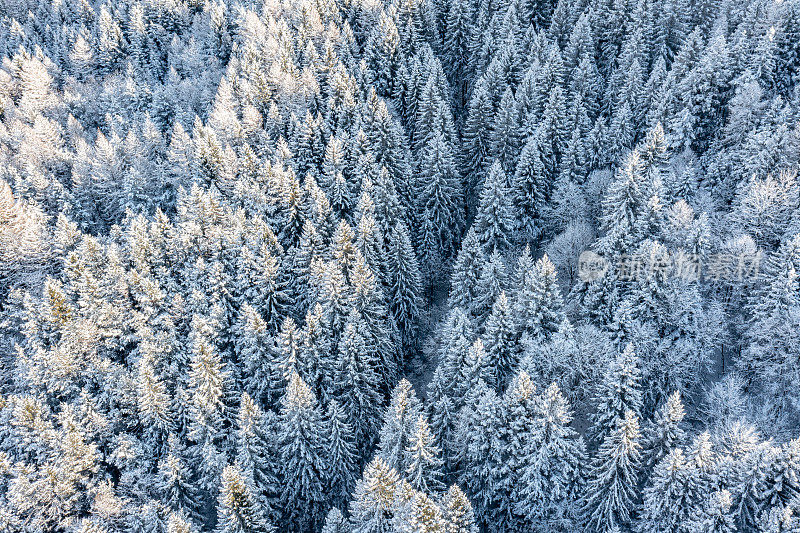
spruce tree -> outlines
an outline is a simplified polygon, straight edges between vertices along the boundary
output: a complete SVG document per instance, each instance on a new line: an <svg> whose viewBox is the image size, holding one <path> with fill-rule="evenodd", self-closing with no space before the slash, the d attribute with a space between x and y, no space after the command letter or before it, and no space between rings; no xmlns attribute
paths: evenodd
<svg viewBox="0 0 800 533"><path fill-rule="evenodd" d="M485 324L484 338L487 357L487 364L491 374L487 378L487 384L502 390L506 382L516 369L519 361L519 355L518 334L516 321L512 313L512 309L505 292L501 292L494 304Z"/></svg>
<svg viewBox="0 0 800 533"><path fill-rule="evenodd" d="M514 223L510 200L510 194L506 175L499 162L495 161L489 169L480 194L480 201L474 224L478 238L486 253L490 253L494 251L505 252L509 247L513 237Z"/></svg>
<svg viewBox="0 0 800 533"><path fill-rule="evenodd" d="M357 451L355 447L355 440L351 428L347 422L345 414L337 402L333 400L329 403L326 415L330 432L327 438L326 458L328 467L326 475L329 485L330 497L338 503L344 503L349 495L354 485L357 460Z"/></svg>
<svg viewBox="0 0 800 533"><path fill-rule="evenodd" d="M223 470L219 500L217 511L218 518L217 533L270 533L274 530L265 517L257 499L250 481L245 477L238 466L234 464L226 466Z"/></svg>
<svg viewBox="0 0 800 533"><path fill-rule="evenodd" d="M616 420L622 419L627 411L631 411L638 419L642 409L639 362L632 345L628 343L622 351L617 353L609 363L596 392L595 401L597 408L592 418L593 426L591 431L592 437L597 443L602 443L610 433L615 431Z"/></svg>
<svg viewBox="0 0 800 533"><path fill-rule="evenodd" d="M641 461L641 448L638 416L631 410L627 410L623 418L614 419L615 426L605 438L588 468L583 508L587 524L594 529L609 529L615 527L627 527L636 505Z"/></svg>
<svg viewBox="0 0 800 533"><path fill-rule="evenodd" d="M281 463L281 474L282 490L281 499L283 524L289 531L306 531L310 528L315 528L324 518L326 474L324 467L329 435L328 423L323 417L313 393L296 372L291 372L285 393L281 401L281 410L278 425L278 434Z"/></svg>
<svg viewBox="0 0 800 533"><path fill-rule="evenodd" d="M392 519L394 515L394 509L395 499L400 486L400 482L397 472L386 464L380 457L375 457L365 468L363 476L357 483L350 504L350 522L353 533L389 533L392 529Z"/></svg>
<svg viewBox="0 0 800 533"><path fill-rule="evenodd" d="M411 440L414 433L418 417L422 414L422 405L409 381L403 378L392 391L389 404L384 414L383 423L380 433L380 441L378 447L378 454L388 466L395 469L400 473L404 473L408 465L406 458L406 450L411 444Z"/></svg>

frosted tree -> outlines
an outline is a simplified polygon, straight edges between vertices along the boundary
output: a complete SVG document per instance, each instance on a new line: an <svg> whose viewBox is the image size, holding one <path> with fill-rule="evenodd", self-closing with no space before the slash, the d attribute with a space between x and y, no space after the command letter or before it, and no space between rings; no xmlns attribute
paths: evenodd
<svg viewBox="0 0 800 533"><path fill-rule="evenodd" d="M797 299L798 293L797 267L800 237L795 236L781 246L777 252L770 256L764 270L764 282L757 287L748 305L750 319L747 328L748 345L739 364L746 375L756 378L775 399L778 405L796 405L796 400L789 383L794 380L798 370L793 363L794 329L792 325L797 321L800 304Z"/></svg>
<svg viewBox="0 0 800 533"><path fill-rule="evenodd" d="M638 530L644 533L659 531L680 531L687 523L690 506L690 493L688 484L690 479L689 465L681 448L673 448L656 466L650 478L648 486L644 489L642 510L638 524Z"/></svg>
<svg viewBox="0 0 800 533"><path fill-rule="evenodd" d="M510 201L509 188L506 175L499 162L495 161L489 169L480 194L479 205L475 220L473 224L479 240L488 254L495 250L502 252L507 250L511 242L513 235L514 224Z"/></svg>
<svg viewBox="0 0 800 533"><path fill-rule="evenodd" d="M223 429L231 423L232 415L229 395L231 391L230 377L215 347L199 333L195 342L189 377L189 416L190 422L188 436L195 444L195 459L200 479L200 487L214 495L225 461Z"/></svg>
<svg viewBox="0 0 800 533"><path fill-rule="evenodd" d="M556 270L549 257L545 255L530 268L524 268L519 274L518 284L513 305L513 312L516 318L518 333L523 343L546 338L551 334L559 329L566 318L563 309L563 302L558 284Z"/></svg>
<svg viewBox="0 0 800 533"><path fill-rule="evenodd" d="M252 487L237 465L228 465L223 469L219 500L217 512L218 516L218 523L216 531L220 533L270 533L274 530L265 517L255 495Z"/></svg>
<svg viewBox="0 0 800 533"><path fill-rule="evenodd" d="M737 531L732 514L732 500L729 492L725 489L712 493L709 499L700 511L693 514L688 523L685 527L691 530L706 533L732 533Z"/></svg>
<svg viewBox="0 0 800 533"><path fill-rule="evenodd" d="M483 187L483 177L491 161L491 122L494 115L494 108L485 79L481 78L473 89L468 108L466 121L464 126L462 147L463 153L462 160L464 161L467 190L467 205L473 205Z"/></svg>
<svg viewBox="0 0 800 533"><path fill-rule="evenodd" d="M504 258L499 252L495 251L482 266L481 272L475 288L476 298L470 303L470 310L478 326L478 331L482 330L494 304L505 290L508 280Z"/></svg>
<svg viewBox="0 0 800 533"><path fill-rule="evenodd" d="M591 527L599 529L609 529L615 527L625 527L629 522L636 505L641 463L641 448L638 416L631 410L627 410L623 418L615 419L615 426L602 443L588 470L583 507L587 523Z"/></svg>
<svg viewBox="0 0 800 533"><path fill-rule="evenodd" d="M321 531L324 533L347 533L349 530L348 522L342 514L340 510L334 507L328 513Z"/></svg>
<svg viewBox="0 0 800 533"><path fill-rule="evenodd" d="M378 363L375 352L370 350L365 341L366 337L365 326L356 315L352 315L345 327L338 347L339 357L333 377L333 396L346 414L347 423L351 426L357 446L372 443L377 435L380 425L381 395L381 384L376 369Z"/></svg>
<svg viewBox="0 0 800 533"><path fill-rule="evenodd" d="M420 413L414 422L413 431L409 437L409 442L404 451L405 476L415 489L426 493L435 494L440 493L445 489L441 479L443 462L440 456L442 452L435 443L436 439L424 415Z"/></svg>
<svg viewBox="0 0 800 533"><path fill-rule="evenodd" d="M616 420L624 418L626 411L632 411L636 417L640 416L642 406L639 363L632 345L628 344L610 360L595 395L596 411L592 417L593 425L591 432L595 441L599 443L603 442L607 435L615 431Z"/></svg>
<svg viewBox="0 0 800 533"><path fill-rule="evenodd" d="M330 432L328 436L326 454L328 467L326 475L330 488L330 495L339 502L344 502L354 486L357 454L352 430L346 420L345 414L335 400L329 403L326 415Z"/></svg>
<svg viewBox="0 0 800 533"><path fill-rule="evenodd" d="M658 411L654 420L644 431L644 450L647 465L653 467L663 459L674 448L681 445L685 435L682 425L685 416L685 412L680 393L676 391L672 393Z"/></svg>
<svg viewBox="0 0 800 533"><path fill-rule="evenodd" d="M556 384L551 384L544 392L540 401L535 404L534 429L531 439L536 445L528 458L524 461L520 478L521 488L513 494L517 511L530 522L545 527L549 524L576 524L579 517L578 500L583 480L585 454L583 441L570 425L572 418L565 398Z"/></svg>
<svg viewBox="0 0 800 533"><path fill-rule="evenodd" d="M519 360L519 352L517 322L512 313L512 309L505 292L501 292L494 304L485 324L484 339L487 358L487 367L490 373L486 378L489 385L502 389L508 379L517 368Z"/></svg>
<svg viewBox="0 0 800 533"><path fill-rule="evenodd" d="M323 418L313 392L294 371L290 376L285 394L281 401L281 411L278 426L278 432L281 467L283 519L286 526L289 530L303 531L322 522L326 477L323 467L325 461L327 441L329 435L328 422Z"/></svg>
<svg viewBox="0 0 800 533"><path fill-rule="evenodd" d="M417 248L420 254L420 263L423 267L427 287L441 280L448 262L455 257L458 238L463 225L464 208L460 180L454 163L452 149L441 133L436 133L424 146L420 155L420 165L417 177L419 185L417 185L416 211L420 226L417 230Z"/></svg>
<svg viewBox="0 0 800 533"><path fill-rule="evenodd" d="M245 392L242 396L239 406L239 413L236 431L236 464L245 478L252 480L257 496L261 495L265 496L269 503L273 503L279 492L278 467L274 458L275 446L275 414L271 411L265 413Z"/></svg>
<svg viewBox="0 0 800 533"><path fill-rule="evenodd" d="M475 230L472 226L467 232L461 244L461 249L453 266L453 271L451 277L451 288L449 298L449 307L454 308L459 307L465 309L470 308L477 295L477 286L486 258Z"/></svg>
<svg viewBox="0 0 800 533"><path fill-rule="evenodd" d="M444 513L444 517L447 522L446 533L477 533L478 529L472 506L468 498L457 485L452 485L445 494L443 500L442 505Z"/></svg>
<svg viewBox="0 0 800 533"><path fill-rule="evenodd" d="M350 525L354 533L388 533L392 531L392 519L394 515L394 505L400 483L397 472L386 464L380 457L376 457L366 466L363 476L357 483L350 505Z"/></svg>
<svg viewBox="0 0 800 533"><path fill-rule="evenodd" d="M422 405L409 381L403 378L392 391L390 401L383 418L383 423L380 433L380 441L378 447L378 456L384 460L386 464L400 473L404 473L408 465L406 453L406 449L411 445L411 440L419 417L422 413Z"/></svg>
<svg viewBox="0 0 800 533"><path fill-rule="evenodd" d="M410 348L414 345L415 334L420 313L421 279L418 262L412 246L407 228L402 223L398 223L389 238L390 244L388 252L389 270L388 274L389 282L389 287L387 295L390 310L399 330L405 347Z"/></svg>

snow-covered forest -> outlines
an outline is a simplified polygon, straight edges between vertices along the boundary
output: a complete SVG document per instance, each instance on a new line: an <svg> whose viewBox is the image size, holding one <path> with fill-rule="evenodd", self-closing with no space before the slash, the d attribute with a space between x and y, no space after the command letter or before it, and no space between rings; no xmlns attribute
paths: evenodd
<svg viewBox="0 0 800 533"><path fill-rule="evenodd" d="M0 0L0 531L11 533L472 533L613 532L659 533L800 532L800 0Z"/></svg>

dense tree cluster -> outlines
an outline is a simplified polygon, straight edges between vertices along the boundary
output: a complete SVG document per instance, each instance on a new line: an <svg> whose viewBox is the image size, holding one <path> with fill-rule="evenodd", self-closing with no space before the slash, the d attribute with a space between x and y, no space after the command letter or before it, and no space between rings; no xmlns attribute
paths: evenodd
<svg viewBox="0 0 800 533"><path fill-rule="evenodd" d="M0 7L0 531L20 532L253 533L496 533L602 531L714 533L800 531L800 77L800 3L791 0L251 0L7 0ZM587 278L577 259L586 250L608 268Z"/></svg>

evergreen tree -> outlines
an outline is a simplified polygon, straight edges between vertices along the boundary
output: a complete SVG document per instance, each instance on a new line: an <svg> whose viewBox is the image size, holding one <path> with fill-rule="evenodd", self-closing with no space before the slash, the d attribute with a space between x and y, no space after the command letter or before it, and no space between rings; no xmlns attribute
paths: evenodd
<svg viewBox="0 0 800 533"><path fill-rule="evenodd" d="M417 218L421 227L417 230L417 246L420 262L423 268L427 287L431 287L443 278L448 262L454 258L457 244L463 224L464 205L461 195L461 188L450 145L439 132L423 146L420 156L417 191Z"/></svg>
<svg viewBox="0 0 800 533"><path fill-rule="evenodd" d="M284 396L281 401L281 411L278 426L278 432L281 467L282 493L281 498L283 522L288 530L303 531L313 528L323 520L323 507L325 503L325 486L327 479L323 467L330 434L327 421L323 419L313 392L301 379L296 372L291 372Z"/></svg>
<svg viewBox="0 0 800 533"><path fill-rule="evenodd" d="M399 472L405 472L408 465L406 458L406 449L410 447L418 418L422 413L422 405L409 381L403 378L392 391L389 404L384 414L383 423L380 433L380 441L378 447L378 454L388 466Z"/></svg>
<svg viewBox="0 0 800 533"><path fill-rule="evenodd" d="M487 358L487 363L490 373L486 378L489 385L502 389L508 379L517 368L519 357L518 337L516 327L516 322L512 314L512 310L505 292L501 292L494 304L486 321L484 335Z"/></svg>
<svg viewBox="0 0 800 533"><path fill-rule="evenodd" d="M457 485L452 485L445 494L443 504L445 521L447 521L447 533L477 533L478 527L476 523L472 506L468 498Z"/></svg>
<svg viewBox="0 0 800 533"><path fill-rule="evenodd" d="M647 465L653 467L669 454L672 449L681 444L685 434L681 425L685 416L685 412L681 398L680 393L676 391L668 397L667 401L663 404L657 413L655 419L645 432L644 447Z"/></svg>
<svg viewBox="0 0 800 533"><path fill-rule="evenodd" d="M495 251L503 252L507 250L512 240L514 226L512 209L510 203L510 194L506 176L499 162L495 161L489 169L480 194L480 202L474 223L475 230L480 242L487 253Z"/></svg>
<svg viewBox="0 0 800 533"><path fill-rule="evenodd" d="M559 329L566 318L563 309L563 303L558 284L555 267L546 254L530 268L523 268L519 276L513 311L517 322L517 330L523 343L544 339Z"/></svg>
<svg viewBox="0 0 800 533"><path fill-rule="evenodd" d="M392 520L394 513L394 505L396 496L399 489L399 479L396 471L390 467L379 457L375 457L365 468L363 476L357 483L350 505L350 522L353 533L389 533L392 529Z"/></svg>
<svg viewBox="0 0 800 533"><path fill-rule="evenodd" d="M540 524L542 528L557 524L571 524L575 526L579 517L577 505L583 480L583 471L585 456L583 441L570 426L572 419L566 400L556 384L551 384L544 392L540 402L536 402L535 429L531 439L536 445L530 457L526 459L520 477L521 487L515 494L515 503L518 511L529 523Z"/></svg>
<svg viewBox="0 0 800 533"><path fill-rule="evenodd" d="M643 533L659 531L680 531L686 526L688 519L687 513L690 507L690 494L688 485L690 474L688 465L682 449L673 447L668 453L656 466L651 476L648 486L644 489L642 510L638 524L638 529Z"/></svg>
<svg viewBox="0 0 800 533"><path fill-rule="evenodd" d="M596 411L592 418L593 422L592 434L595 442L602 443L610 433L615 431L615 421L624 417L626 412L630 411L638 418L642 408L642 404L640 384L640 371L638 365L638 359L631 344L627 344L622 351L617 353L609 363L596 392L595 401L597 405Z"/></svg>
<svg viewBox="0 0 800 533"><path fill-rule="evenodd" d="M477 285L485 262L485 255L474 227L471 227L467 232L461 244L461 249L453 266L453 272L451 278L451 287L449 299L449 307L467 309L471 307L476 296Z"/></svg>
<svg viewBox="0 0 800 533"><path fill-rule="evenodd" d="M379 429L381 402L381 384L376 369L378 365L376 355L366 344L366 333L364 325L354 313L345 325L338 349L339 356L333 378L333 397L339 404L346 415L346 421L351 426L355 439L356 447L373 443Z"/></svg>
<svg viewBox="0 0 800 533"><path fill-rule="evenodd" d="M623 418L614 419L615 426L603 441L587 472L587 482L584 495L584 510L587 523L591 527L599 529L609 529L615 527L626 527L636 506L639 471L641 463L641 449L638 416L631 410L627 410Z"/></svg>
<svg viewBox="0 0 800 533"><path fill-rule="evenodd" d="M221 533L268 533L274 530L266 520L255 496L253 488L248 482L237 465L228 465L223 469L220 493L217 513L218 517L217 531Z"/></svg>
<svg viewBox="0 0 800 533"><path fill-rule="evenodd" d="M345 533L349 530L347 521L342 514L340 510L334 507L329 512L326 517L325 522L322 529L322 533Z"/></svg>
<svg viewBox="0 0 800 533"><path fill-rule="evenodd" d="M440 456L440 450L435 443L435 438L424 415L420 413L414 422L412 432L408 437L409 442L404 451L404 461L406 465L405 473L408 480L415 489L425 493L431 493L438 494L444 490L444 485L441 480L443 462Z"/></svg>
<svg viewBox="0 0 800 533"><path fill-rule="evenodd" d="M491 160L490 156L492 121L494 114L494 108L485 79L481 78L473 89L469 104L463 132L462 157L465 167L464 175L466 179L467 205L471 208L469 213L474 213L473 208L483 188L483 175L489 167Z"/></svg>
<svg viewBox="0 0 800 533"><path fill-rule="evenodd" d="M389 286L387 297L391 314L397 326L403 341L403 345L409 349L414 346L415 334L420 313L421 279L418 263L412 246L407 228L402 223L398 223L394 228L389 238L390 243L388 252L389 270L388 274Z"/></svg>
<svg viewBox="0 0 800 533"><path fill-rule="evenodd" d="M326 476L330 485L329 493L334 500L344 502L354 486L357 454L352 430L346 420L345 414L334 399L329 403L326 415L329 425L330 434L328 435L326 453L328 468Z"/></svg>

